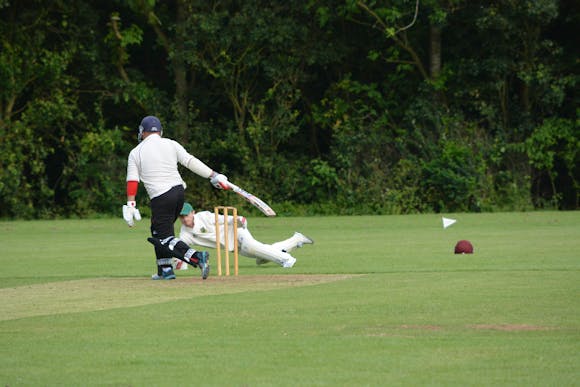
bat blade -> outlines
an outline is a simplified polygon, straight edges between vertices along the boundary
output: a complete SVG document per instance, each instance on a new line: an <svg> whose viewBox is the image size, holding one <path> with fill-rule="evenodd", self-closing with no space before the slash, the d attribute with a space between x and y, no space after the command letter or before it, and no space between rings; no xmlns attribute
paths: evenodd
<svg viewBox="0 0 580 387"><path fill-rule="evenodd" d="M261 211L264 215L271 217L276 216L275 211L267 204L259 198L228 181L231 190L246 200Z"/></svg>

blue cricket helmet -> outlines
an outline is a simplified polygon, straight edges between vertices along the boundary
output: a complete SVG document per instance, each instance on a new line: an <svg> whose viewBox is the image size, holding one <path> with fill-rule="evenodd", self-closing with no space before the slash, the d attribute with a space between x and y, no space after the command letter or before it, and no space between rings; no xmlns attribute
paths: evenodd
<svg viewBox="0 0 580 387"><path fill-rule="evenodd" d="M139 128L138 139L139 143L142 139L142 134L145 132L156 132L162 134L163 130L160 120L154 116L147 116L142 119Z"/></svg>

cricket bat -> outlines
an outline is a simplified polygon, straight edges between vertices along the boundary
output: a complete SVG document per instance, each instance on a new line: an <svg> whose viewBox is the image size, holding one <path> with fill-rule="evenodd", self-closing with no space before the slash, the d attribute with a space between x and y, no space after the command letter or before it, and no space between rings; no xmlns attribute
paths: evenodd
<svg viewBox="0 0 580 387"><path fill-rule="evenodd" d="M267 204L259 198L228 181L229 186L231 190L237 194L242 197L258 209L267 216L270 217L276 216L275 211Z"/></svg>

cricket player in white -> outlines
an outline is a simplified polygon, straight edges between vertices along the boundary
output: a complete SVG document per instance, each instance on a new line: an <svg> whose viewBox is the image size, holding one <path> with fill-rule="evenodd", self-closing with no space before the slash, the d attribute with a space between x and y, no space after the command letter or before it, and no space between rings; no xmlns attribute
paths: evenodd
<svg viewBox="0 0 580 387"><path fill-rule="evenodd" d="M176 258L201 269L203 280L209 275L209 254L204 251L197 251L191 248L185 243L175 237L174 224L182 209L184 202L184 192L186 185L178 172L178 163L184 166L196 174L204 178L209 178L213 186L219 189L227 189L227 177L214 171L201 161L186 151L179 143L170 139L162 138L162 127L158 118L153 116L146 116L141 122L138 136L139 144L129 153L127 171L127 204L123 206L123 217L131 228L134 224L134 220L142 219L135 202L139 181L143 183L150 199L151 215L151 237L147 240L155 246L157 273L152 276L153 280L163 279L168 280L176 278L172 267L172 258Z"/></svg>
<svg viewBox="0 0 580 387"><path fill-rule="evenodd" d="M239 251L241 255L251 258L256 258L256 263L261 264L273 262L285 268L292 268L296 260L289 252L306 244L312 244L313 240L296 231L293 236L285 240L271 244L265 244L256 240L248 230L246 217L238 216L238 227L237 231ZM189 203L185 203L179 217L182 224L179 236L181 240L189 245L196 245L215 248L216 242L216 233L215 214L208 211L195 212ZM228 250L233 252L233 216L228 216ZM218 220L220 231L220 240L221 244L225 249L224 224L226 220L224 215L219 215ZM176 268L185 270L188 266L176 260Z"/></svg>

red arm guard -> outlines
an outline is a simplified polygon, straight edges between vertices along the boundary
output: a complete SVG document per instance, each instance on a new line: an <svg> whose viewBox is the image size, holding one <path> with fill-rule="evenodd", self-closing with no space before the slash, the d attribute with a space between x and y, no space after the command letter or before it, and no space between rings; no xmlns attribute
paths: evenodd
<svg viewBox="0 0 580 387"><path fill-rule="evenodd" d="M138 181L127 181L127 196L136 196L138 189Z"/></svg>

